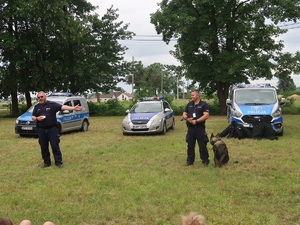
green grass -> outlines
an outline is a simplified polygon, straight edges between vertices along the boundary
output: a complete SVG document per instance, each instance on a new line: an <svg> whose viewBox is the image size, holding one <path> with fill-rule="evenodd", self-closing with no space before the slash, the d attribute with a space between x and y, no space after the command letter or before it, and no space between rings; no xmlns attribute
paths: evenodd
<svg viewBox="0 0 300 225"><path fill-rule="evenodd" d="M202 168L197 150L197 160L194 166L185 168L186 150L185 136L186 130L185 123L180 121L180 117L176 117L176 129L168 131L166 135L140 136L123 136L121 130L122 117L92 117L89 131L84 133L77 132L61 135L61 146L65 167L60 169L54 166L44 169L39 168L42 162L37 138L21 138L14 133L14 118L0 118L0 135L1 139L0 150L0 216L11 218L15 224L26 218L32 220L34 224L41 224L46 220L51 220L57 225L76 225L125 224L146 225L180 224L180 216L195 211L204 215L210 225L256 224L289 225L300 224L300 173L299 134L300 116L284 116L285 125L284 136L275 141L265 140L248 140L224 139L229 149L230 159L239 161L239 164L230 164L221 169L214 168L212 163L208 168ZM207 122L207 134L220 132L228 125L225 117L211 117ZM210 151L212 161L214 154Z"/></svg>

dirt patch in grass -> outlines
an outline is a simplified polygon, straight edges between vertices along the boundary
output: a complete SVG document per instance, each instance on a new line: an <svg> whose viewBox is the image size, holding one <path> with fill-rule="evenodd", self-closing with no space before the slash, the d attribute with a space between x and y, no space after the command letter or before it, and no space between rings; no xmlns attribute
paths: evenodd
<svg viewBox="0 0 300 225"><path fill-rule="evenodd" d="M288 97L289 98L300 99L300 95L294 94Z"/></svg>

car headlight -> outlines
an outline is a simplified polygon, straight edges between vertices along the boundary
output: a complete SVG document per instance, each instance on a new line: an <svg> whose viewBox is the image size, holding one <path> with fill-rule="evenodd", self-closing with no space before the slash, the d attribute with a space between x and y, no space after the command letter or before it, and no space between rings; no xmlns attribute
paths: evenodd
<svg viewBox="0 0 300 225"><path fill-rule="evenodd" d="M123 122L121 123L125 124L129 124L130 122L130 120L128 116L126 116L123 120Z"/></svg>
<svg viewBox="0 0 300 225"><path fill-rule="evenodd" d="M17 118L15 122L16 122L17 125L19 122L19 118Z"/></svg>
<svg viewBox="0 0 300 225"><path fill-rule="evenodd" d="M154 123L161 123L161 122L163 118L161 117L156 116L152 118L151 122Z"/></svg>
<svg viewBox="0 0 300 225"><path fill-rule="evenodd" d="M242 113L240 113L240 112L236 110L232 110L232 116L235 117L239 118L242 117Z"/></svg>
<svg viewBox="0 0 300 225"><path fill-rule="evenodd" d="M276 111L272 113L272 116L275 117L281 117L282 113L281 114L281 109L279 108L276 110L274 110Z"/></svg>

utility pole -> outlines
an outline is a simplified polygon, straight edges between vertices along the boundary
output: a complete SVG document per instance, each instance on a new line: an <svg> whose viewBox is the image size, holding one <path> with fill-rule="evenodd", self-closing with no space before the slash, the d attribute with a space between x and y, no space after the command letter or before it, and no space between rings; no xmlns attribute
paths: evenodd
<svg viewBox="0 0 300 225"><path fill-rule="evenodd" d="M160 74L161 72L161 94L163 94L163 72L161 70Z"/></svg>
<svg viewBox="0 0 300 225"><path fill-rule="evenodd" d="M134 72L132 72L132 97L134 100ZM133 66L134 58L134 57L132 57L132 64Z"/></svg>
<svg viewBox="0 0 300 225"><path fill-rule="evenodd" d="M177 80L177 101L179 98L179 81L178 74L176 78L177 78L176 82Z"/></svg>

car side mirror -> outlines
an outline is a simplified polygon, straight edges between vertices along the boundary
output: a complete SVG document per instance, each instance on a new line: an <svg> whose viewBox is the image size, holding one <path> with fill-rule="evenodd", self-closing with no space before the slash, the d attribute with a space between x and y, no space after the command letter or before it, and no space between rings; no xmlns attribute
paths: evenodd
<svg viewBox="0 0 300 225"><path fill-rule="evenodd" d="M166 108L165 108L164 112L170 112L171 110L172 109Z"/></svg>
<svg viewBox="0 0 300 225"><path fill-rule="evenodd" d="M281 98L280 101L280 105L282 106L286 104L286 98Z"/></svg>
<svg viewBox="0 0 300 225"><path fill-rule="evenodd" d="M228 106L232 106L232 103L230 99L226 99L226 105Z"/></svg>

